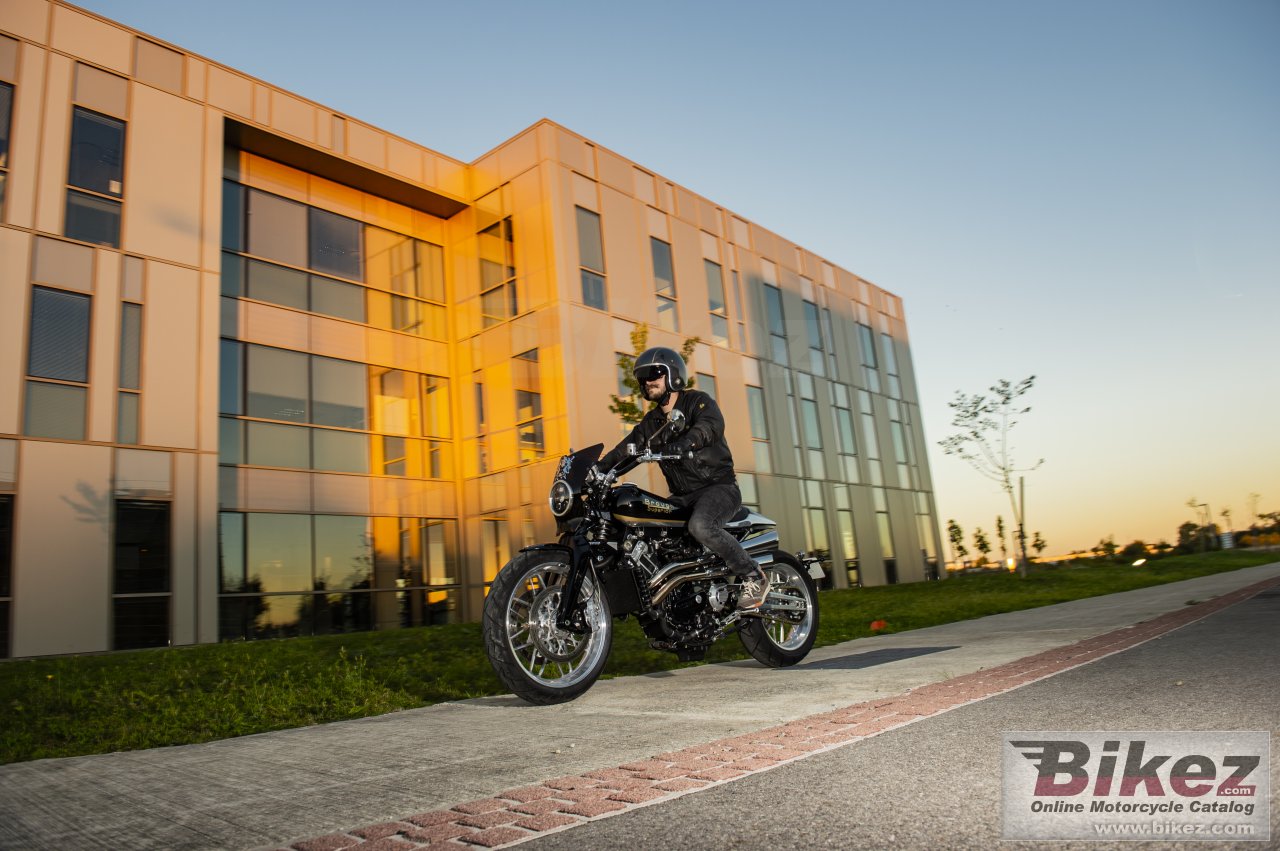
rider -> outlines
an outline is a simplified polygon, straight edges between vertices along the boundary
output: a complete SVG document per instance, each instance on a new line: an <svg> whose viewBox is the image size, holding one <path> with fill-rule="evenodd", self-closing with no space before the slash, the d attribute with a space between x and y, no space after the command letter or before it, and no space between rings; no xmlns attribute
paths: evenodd
<svg viewBox="0 0 1280 851"><path fill-rule="evenodd" d="M627 456L626 444L644 446L667 423L666 415L676 408L685 416L686 429L659 449L663 454L678 453L682 460L659 462L675 501L693 509L687 525L692 537L716 555L743 581L737 607L746 611L760 608L770 587L767 575L724 527L741 506L741 494L736 482L731 453L724 436L724 418L715 400L707 393L686 387L689 377L684 359L671 348L653 347L643 352L634 363L633 372L645 400L656 403L623 441L598 462L599 469L608 471Z"/></svg>

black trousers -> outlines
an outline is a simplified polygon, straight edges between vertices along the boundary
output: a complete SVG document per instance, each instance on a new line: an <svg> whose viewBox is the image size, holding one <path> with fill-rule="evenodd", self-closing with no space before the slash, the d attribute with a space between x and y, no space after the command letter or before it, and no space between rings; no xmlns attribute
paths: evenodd
<svg viewBox="0 0 1280 851"><path fill-rule="evenodd" d="M732 518L742 504L740 491L736 484L722 484L705 487L678 498L684 505L693 505L693 511L687 526L692 537L723 560L732 572L738 575L754 574L759 566L743 549L736 539L724 529L724 524Z"/></svg>

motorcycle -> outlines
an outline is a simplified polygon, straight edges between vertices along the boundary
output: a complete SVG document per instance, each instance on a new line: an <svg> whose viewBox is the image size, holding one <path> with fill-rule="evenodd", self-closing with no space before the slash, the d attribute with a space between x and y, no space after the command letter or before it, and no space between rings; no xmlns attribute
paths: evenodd
<svg viewBox="0 0 1280 851"><path fill-rule="evenodd" d="M524 701L545 705L573 700L591 687L605 666L613 638L613 620L635 616L653 648L674 652L681 661L700 661L714 641L735 632L750 655L769 668L795 665L807 655L816 640L819 615L815 583L825 575L817 559L800 552L793 556L779 549L775 522L743 507L724 526L771 578L767 600L756 610L738 610L742 581L686 531L691 509L673 498L662 498L618 479L641 464L682 458L651 446L665 430L669 441L685 428L683 413L672 409L664 426L643 446L628 444L628 454L610 471L596 471L603 443L572 453L562 458L549 494L550 509L557 522L558 542L525 547L495 576L484 604L483 631L487 655L501 682Z"/></svg>

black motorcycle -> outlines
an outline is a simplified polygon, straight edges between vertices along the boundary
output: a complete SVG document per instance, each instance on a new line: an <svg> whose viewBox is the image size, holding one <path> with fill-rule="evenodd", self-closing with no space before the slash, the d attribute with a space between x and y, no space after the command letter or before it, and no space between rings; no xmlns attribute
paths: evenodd
<svg viewBox="0 0 1280 851"><path fill-rule="evenodd" d="M654 648L675 652L681 661L701 660L713 642L734 631L750 655L770 668L794 665L806 656L816 639L819 616L815 581L825 576L816 558L780 551L774 522L743 507L725 526L771 578L769 594L759 610L737 610L742 580L729 572L724 562L692 538L685 527L692 510L675 499L662 498L616 480L642 463L681 459L649 447L628 446L629 455L613 469L600 474L594 466L605 448L599 444L563 457L548 499L560 533L559 543L525 547L496 575L484 604L483 629L487 653L500 680L519 697L537 705L568 701L588 690L603 670L612 642L612 619L634 615ZM668 440L683 430L684 416L675 409L651 443L666 431Z"/></svg>

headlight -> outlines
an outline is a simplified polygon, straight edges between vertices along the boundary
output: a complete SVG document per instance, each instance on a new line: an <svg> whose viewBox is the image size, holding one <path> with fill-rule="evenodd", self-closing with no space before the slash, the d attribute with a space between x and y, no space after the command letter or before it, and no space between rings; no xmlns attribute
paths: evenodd
<svg viewBox="0 0 1280 851"><path fill-rule="evenodd" d="M554 482L549 497L550 508L553 515L557 517L561 517L568 513L572 505L573 491L565 480L559 479Z"/></svg>

